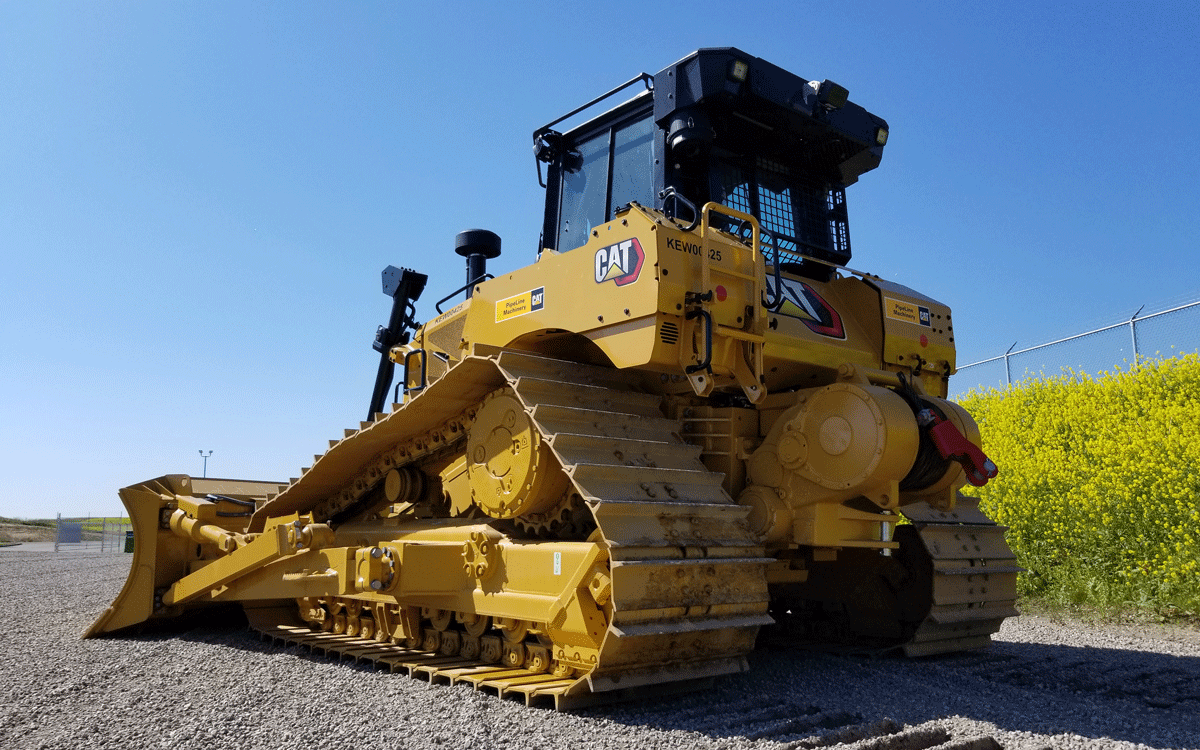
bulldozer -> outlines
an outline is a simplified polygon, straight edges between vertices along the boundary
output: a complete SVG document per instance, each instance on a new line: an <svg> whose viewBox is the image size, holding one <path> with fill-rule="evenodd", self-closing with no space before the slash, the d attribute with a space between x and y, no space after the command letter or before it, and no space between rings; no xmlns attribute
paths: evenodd
<svg viewBox="0 0 1200 750"><path fill-rule="evenodd" d="M718 676L745 671L757 641L922 656L984 647L1015 608L1017 566L1003 533L961 489L996 477L972 416L946 397L955 366L954 328L949 307L899 284L851 268L846 189L879 164L890 133L886 121L849 100L847 89L830 80L810 81L733 47L698 50L653 75L641 74L533 133L533 148L546 208L535 263L506 274L486 272L502 246L498 235L478 228L457 235L454 251L465 258L466 284L435 303L436 316L419 324L415 307L428 278L413 269L388 266L381 281L393 308L373 342L381 360L366 419L334 441L289 483L164 476L119 490L134 528L135 548L127 584L84 637L123 631L232 603L267 638L417 676L563 709L705 686Z"/></svg>

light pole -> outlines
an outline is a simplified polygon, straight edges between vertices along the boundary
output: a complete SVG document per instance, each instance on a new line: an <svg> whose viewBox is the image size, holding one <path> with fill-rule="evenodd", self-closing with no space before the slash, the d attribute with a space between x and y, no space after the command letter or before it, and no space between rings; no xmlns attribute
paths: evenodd
<svg viewBox="0 0 1200 750"><path fill-rule="evenodd" d="M206 478L207 472L207 461L208 457L212 455L213 451L209 450L206 454L204 450L200 450L198 451L204 460L203 478Z"/></svg>

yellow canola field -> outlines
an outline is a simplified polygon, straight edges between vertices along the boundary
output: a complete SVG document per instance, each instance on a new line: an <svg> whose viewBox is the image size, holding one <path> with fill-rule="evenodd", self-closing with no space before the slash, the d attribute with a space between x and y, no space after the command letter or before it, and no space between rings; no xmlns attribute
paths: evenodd
<svg viewBox="0 0 1200 750"><path fill-rule="evenodd" d="M981 497L984 510L1001 524L1011 527L1007 538L1027 571L1020 579L1021 592L1066 604L1147 608L1163 614L1200 614L1200 357L1192 354L1151 361L1096 377L1069 372L1061 376L1028 381L1003 390L973 391L959 401L980 422L986 454L1001 468L999 476L983 488L966 488Z"/></svg>

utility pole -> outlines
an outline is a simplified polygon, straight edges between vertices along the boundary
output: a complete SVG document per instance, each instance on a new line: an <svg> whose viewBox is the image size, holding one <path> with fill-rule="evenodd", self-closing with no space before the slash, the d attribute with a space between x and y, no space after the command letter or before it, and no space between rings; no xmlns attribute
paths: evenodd
<svg viewBox="0 0 1200 750"><path fill-rule="evenodd" d="M209 450L206 454L204 450L199 450L200 454L204 460L203 478L206 478L207 474L207 461L208 457L212 455L213 451Z"/></svg>

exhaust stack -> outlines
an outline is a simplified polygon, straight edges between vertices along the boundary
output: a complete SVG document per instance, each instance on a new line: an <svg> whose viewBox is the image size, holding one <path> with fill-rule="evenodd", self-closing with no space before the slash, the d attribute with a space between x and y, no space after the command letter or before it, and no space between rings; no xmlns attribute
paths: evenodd
<svg viewBox="0 0 1200 750"><path fill-rule="evenodd" d="M466 298L472 297L474 286L486 278L486 260L500 256L501 250L501 240L498 235L488 230L478 229L471 229L458 233L455 240L455 252L466 258Z"/></svg>

